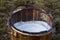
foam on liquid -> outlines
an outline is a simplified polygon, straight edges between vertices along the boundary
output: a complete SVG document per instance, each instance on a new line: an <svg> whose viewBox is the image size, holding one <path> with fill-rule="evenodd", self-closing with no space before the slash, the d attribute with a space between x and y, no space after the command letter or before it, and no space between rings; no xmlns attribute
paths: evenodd
<svg viewBox="0 0 60 40"><path fill-rule="evenodd" d="M38 32L47 31L51 29L51 28L46 22L42 21L29 21L25 22L18 22L14 24L15 27L20 30L30 32Z"/></svg>

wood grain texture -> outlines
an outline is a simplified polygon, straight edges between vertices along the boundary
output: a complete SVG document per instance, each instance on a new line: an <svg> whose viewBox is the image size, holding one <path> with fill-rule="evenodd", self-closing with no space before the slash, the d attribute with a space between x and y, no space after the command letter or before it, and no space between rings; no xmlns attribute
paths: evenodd
<svg viewBox="0 0 60 40"><path fill-rule="evenodd" d="M50 40L51 38L51 33L45 34L44 36L44 34L40 36L41 35L37 36L33 36L22 34L21 34L13 29L10 30L12 30L11 39L12 40ZM13 34L16 33L16 35Z"/></svg>

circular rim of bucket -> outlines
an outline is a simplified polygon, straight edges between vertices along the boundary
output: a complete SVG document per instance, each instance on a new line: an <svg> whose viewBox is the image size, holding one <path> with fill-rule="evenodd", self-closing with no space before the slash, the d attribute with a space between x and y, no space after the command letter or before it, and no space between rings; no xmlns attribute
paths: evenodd
<svg viewBox="0 0 60 40"><path fill-rule="evenodd" d="M10 26L11 26L18 31L22 32L22 33L28 33L28 34L43 34L43 33L47 33L50 32L52 30L52 26L50 30L47 31L38 32L36 33L36 32L33 33L31 32L22 31L22 30L17 29L16 27L14 27L14 25L11 23L11 19L13 15L14 15L15 13L12 12L12 15L10 16L10 18L9 18L9 24L10 24ZM20 11L24 10L23 8L22 10L16 12L20 12ZM25 9L30 9L30 8L25 8ZM41 12L46 13L44 11ZM31 9L32 9L32 8ZM38 9L39 10L39 9Z"/></svg>

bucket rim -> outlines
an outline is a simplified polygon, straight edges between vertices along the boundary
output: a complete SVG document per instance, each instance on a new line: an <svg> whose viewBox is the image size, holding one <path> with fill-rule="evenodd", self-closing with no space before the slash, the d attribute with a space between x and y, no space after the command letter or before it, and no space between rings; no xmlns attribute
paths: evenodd
<svg viewBox="0 0 60 40"><path fill-rule="evenodd" d="M30 32L32 33L20 30L15 27L14 26L11 22L11 19L14 14L16 14L16 12L15 13L11 12L13 13L10 15L9 22L10 27L11 26L18 31L22 32L23 33L34 34L41 34L50 32L52 30L52 26L51 29L47 31L39 32L35 33L37 32L34 33ZM33 8L24 8L27 9L35 9ZM23 11L21 10L25 10L23 9L18 11L17 12ZM45 12L41 10L44 14ZM35 10L39 10L41 9L37 9Z"/></svg>

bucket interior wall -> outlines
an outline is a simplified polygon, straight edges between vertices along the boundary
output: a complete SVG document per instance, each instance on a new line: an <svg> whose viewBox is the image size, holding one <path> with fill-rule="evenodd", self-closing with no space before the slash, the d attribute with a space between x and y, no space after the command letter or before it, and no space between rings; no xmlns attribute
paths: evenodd
<svg viewBox="0 0 60 40"><path fill-rule="evenodd" d="M10 20L12 24L13 24L20 21L25 21L23 22L30 21L41 21L43 19L40 18L40 14L45 12L42 11L37 9L24 9L15 13L11 16L11 20Z"/></svg>

